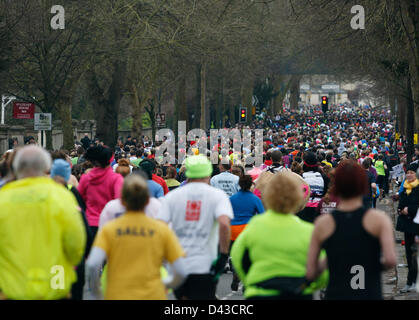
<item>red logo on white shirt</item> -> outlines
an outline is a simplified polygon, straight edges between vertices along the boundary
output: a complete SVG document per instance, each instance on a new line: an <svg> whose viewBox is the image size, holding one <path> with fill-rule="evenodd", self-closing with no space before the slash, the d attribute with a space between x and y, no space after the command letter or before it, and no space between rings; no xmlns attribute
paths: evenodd
<svg viewBox="0 0 419 320"><path fill-rule="evenodd" d="M200 217L201 205L201 201L189 201L188 199L187 204L186 211L186 215L185 220L188 221L199 221Z"/></svg>

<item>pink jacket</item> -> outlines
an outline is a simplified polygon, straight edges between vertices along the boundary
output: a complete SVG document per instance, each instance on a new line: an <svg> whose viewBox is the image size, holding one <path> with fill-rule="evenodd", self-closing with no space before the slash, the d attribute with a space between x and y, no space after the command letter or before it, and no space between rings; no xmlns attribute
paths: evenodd
<svg viewBox="0 0 419 320"><path fill-rule="evenodd" d="M82 175L78 186L78 190L86 205L86 216L89 226L98 227L100 214L106 204L110 201L120 197L123 181L122 175L113 172L112 167L102 168L97 167L92 169L88 174Z"/></svg>

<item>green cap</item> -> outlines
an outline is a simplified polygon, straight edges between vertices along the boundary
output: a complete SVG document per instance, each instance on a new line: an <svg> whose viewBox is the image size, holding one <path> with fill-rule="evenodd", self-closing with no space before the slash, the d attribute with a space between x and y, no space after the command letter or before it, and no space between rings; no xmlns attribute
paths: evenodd
<svg viewBox="0 0 419 320"><path fill-rule="evenodd" d="M201 155L195 155L197 156L192 156L187 158L185 163L186 171L186 177L192 179L197 179L209 177L211 176L213 169L211 162L205 156Z"/></svg>

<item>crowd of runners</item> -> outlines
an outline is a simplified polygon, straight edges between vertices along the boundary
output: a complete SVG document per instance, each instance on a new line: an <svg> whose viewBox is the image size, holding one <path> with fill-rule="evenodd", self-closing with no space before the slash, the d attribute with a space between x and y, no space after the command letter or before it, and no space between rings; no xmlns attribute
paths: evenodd
<svg viewBox="0 0 419 320"><path fill-rule="evenodd" d="M388 112L357 108L335 108L325 116L315 106L304 112L287 112L272 118L255 119L250 126L236 125L237 129L263 129L263 164L257 167L245 163L246 155L254 156L255 141L249 149L242 148L239 154L233 150L234 140L228 145L217 144L218 150L228 148L218 164L211 164L211 150L200 154L197 141L187 141L188 155L184 161L173 164L158 158L160 144L146 137L119 139L115 145L109 146L87 135L75 144L74 150L46 151L32 142L27 146L16 146L3 155L0 165L0 292L4 299L165 299L172 293L178 299L216 299L216 288L220 277L227 268L233 272L232 290L237 292L241 281L245 299L312 299L315 291L324 290L326 299L382 299L381 272L397 264L393 223L385 212L375 209L386 196L399 204L396 230L404 232L408 277L402 292L416 291L417 265L417 242L415 236L419 234L419 183L418 176L419 144L411 161L407 163L406 142L396 134L393 119ZM361 270L363 275L354 285L354 270Z"/></svg>

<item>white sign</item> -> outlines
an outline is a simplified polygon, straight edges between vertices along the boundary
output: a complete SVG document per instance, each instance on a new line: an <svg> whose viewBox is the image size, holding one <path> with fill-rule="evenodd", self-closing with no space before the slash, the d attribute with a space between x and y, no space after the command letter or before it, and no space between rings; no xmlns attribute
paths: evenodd
<svg viewBox="0 0 419 320"><path fill-rule="evenodd" d="M310 90L310 85L306 84L302 84L300 87L300 90L306 90L306 91Z"/></svg>
<svg viewBox="0 0 419 320"><path fill-rule="evenodd" d="M259 102L258 98L254 95L252 97L252 104L253 106L257 106L259 103Z"/></svg>
<svg viewBox="0 0 419 320"><path fill-rule="evenodd" d="M400 164L393 167L392 166L392 171L390 172L392 179L401 178L404 172L403 170L403 166L404 165Z"/></svg>
<svg viewBox="0 0 419 320"><path fill-rule="evenodd" d="M330 85L322 85L322 90L339 90L340 86L338 85L328 84Z"/></svg>
<svg viewBox="0 0 419 320"><path fill-rule="evenodd" d="M34 130L48 130L48 131L52 129L52 114L50 113L35 113L34 116Z"/></svg>

